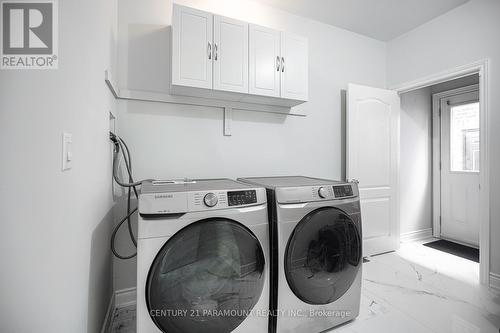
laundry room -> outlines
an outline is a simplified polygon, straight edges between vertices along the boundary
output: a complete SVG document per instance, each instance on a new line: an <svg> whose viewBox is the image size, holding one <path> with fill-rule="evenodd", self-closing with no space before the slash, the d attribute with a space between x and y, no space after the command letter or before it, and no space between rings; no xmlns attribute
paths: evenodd
<svg viewBox="0 0 500 333"><path fill-rule="evenodd" d="M239 333L402 332L500 332L500 207L499 153L495 143L500 142L500 97L494 94L500 87L500 1L492 0L395 1L284 0L0 0L0 150L1 156L0 215L4 238L0 250L0 333L48 332L53 333L189 333L196 332Z"/></svg>

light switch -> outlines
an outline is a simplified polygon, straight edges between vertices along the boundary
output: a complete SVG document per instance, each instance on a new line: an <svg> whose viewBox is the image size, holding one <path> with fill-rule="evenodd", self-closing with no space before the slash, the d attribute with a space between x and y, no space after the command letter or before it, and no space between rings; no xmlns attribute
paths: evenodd
<svg viewBox="0 0 500 333"><path fill-rule="evenodd" d="M64 171L68 170L72 168L73 153L72 148L72 134L68 133L63 133L62 140L63 140L62 151L62 171Z"/></svg>

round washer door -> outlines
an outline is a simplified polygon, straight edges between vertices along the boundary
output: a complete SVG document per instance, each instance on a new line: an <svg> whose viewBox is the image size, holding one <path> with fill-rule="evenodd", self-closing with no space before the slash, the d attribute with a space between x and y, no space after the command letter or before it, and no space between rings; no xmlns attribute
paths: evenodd
<svg viewBox="0 0 500 333"><path fill-rule="evenodd" d="M341 210L331 207L325 207L311 212L298 223L289 239L285 255L285 273L289 286L298 298L309 304L327 304L333 302L342 296L352 284L361 266L361 238L358 229L349 216Z"/></svg>
<svg viewBox="0 0 500 333"><path fill-rule="evenodd" d="M170 333L212 332L217 333L231 332L242 323L258 301L262 292L264 283L264 254L259 241L251 231L236 221L220 218L213 218L199 221L188 226L178 232L166 242L152 263L146 284L146 301L150 316L160 330Z"/></svg>

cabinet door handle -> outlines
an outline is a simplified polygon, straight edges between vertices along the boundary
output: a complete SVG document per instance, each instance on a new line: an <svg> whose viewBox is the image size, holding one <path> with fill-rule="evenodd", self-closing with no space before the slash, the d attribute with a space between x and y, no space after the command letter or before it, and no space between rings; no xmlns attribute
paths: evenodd
<svg viewBox="0 0 500 333"><path fill-rule="evenodd" d="M285 62L284 57L281 57L281 71L284 72L285 70Z"/></svg>
<svg viewBox="0 0 500 333"><path fill-rule="evenodd" d="M218 59L218 47L217 43L214 43L214 60L217 61Z"/></svg>
<svg viewBox="0 0 500 333"><path fill-rule="evenodd" d="M207 51L208 55L208 59L211 60L212 58L212 47L210 42L208 42Z"/></svg>
<svg viewBox="0 0 500 333"><path fill-rule="evenodd" d="M278 56L276 56L276 69L279 73L280 69L280 57Z"/></svg>

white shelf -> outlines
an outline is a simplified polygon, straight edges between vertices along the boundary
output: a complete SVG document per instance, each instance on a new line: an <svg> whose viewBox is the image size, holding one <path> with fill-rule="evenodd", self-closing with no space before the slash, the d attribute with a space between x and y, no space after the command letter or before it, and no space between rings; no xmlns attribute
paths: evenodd
<svg viewBox="0 0 500 333"><path fill-rule="evenodd" d="M221 109L230 108L234 110L239 110L260 112L275 113L293 116L299 116L304 117L304 114L293 112L292 108L288 107L275 106L235 101L220 100L216 99L195 97L175 95L171 95L167 93L161 93L148 91L128 90L123 90L118 88L109 71L105 69L105 81L113 96L117 99L159 103L176 104L191 105L213 107Z"/></svg>

